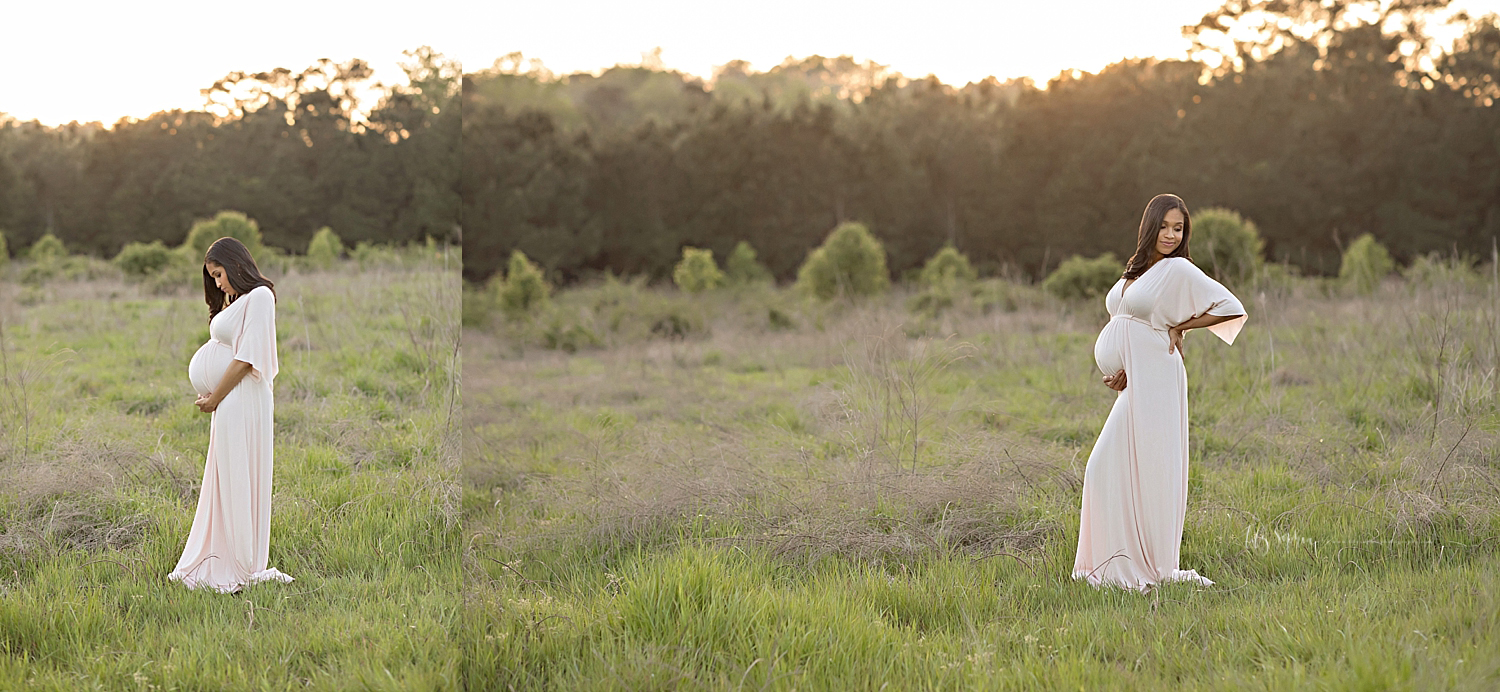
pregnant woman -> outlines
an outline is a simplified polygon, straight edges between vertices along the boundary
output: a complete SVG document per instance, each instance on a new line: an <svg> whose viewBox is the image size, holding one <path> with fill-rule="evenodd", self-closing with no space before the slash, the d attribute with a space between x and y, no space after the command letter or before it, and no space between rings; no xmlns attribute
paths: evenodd
<svg viewBox="0 0 1500 692"><path fill-rule="evenodd" d="M1142 217L1137 248L1120 280L1107 293L1105 303L1111 318L1096 340L1095 358L1106 385L1119 393L1088 460L1084 479L1080 531L1073 576L1097 586L1108 585L1143 591L1163 582L1190 581L1208 585L1214 583L1191 570L1178 569L1188 478L1188 420L1186 376L1181 355L1183 332L1203 326L1231 345L1247 318L1242 304L1226 288L1203 273L1189 260L1190 220L1186 204L1175 195L1163 194L1151 199Z"/></svg>
<svg viewBox="0 0 1500 692"><path fill-rule="evenodd" d="M212 414L206 465L194 521L181 558L168 578L191 588L205 588L224 593L237 592L246 585L269 580L290 582L293 578L268 566L273 456L273 382L278 370L275 325L276 298L272 282L261 275L247 248L238 240L226 237L215 241L206 254L203 271L205 295L210 317L210 340L195 353L189 365L189 376L198 397L195 403L201 411Z"/></svg>

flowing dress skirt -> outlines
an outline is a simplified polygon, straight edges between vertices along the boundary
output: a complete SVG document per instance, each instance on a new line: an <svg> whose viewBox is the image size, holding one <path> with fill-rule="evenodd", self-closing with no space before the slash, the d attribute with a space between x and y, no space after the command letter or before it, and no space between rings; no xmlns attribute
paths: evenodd
<svg viewBox="0 0 1500 692"><path fill-rule="evenodd" d="M248 375L224 399L213 414L204 475L193 524L181 558L168 578L192 588L205 588L232 593L247 585L268 580L291 582L292 577L268 567L273 459L273 394L269 381Z"/></svg>

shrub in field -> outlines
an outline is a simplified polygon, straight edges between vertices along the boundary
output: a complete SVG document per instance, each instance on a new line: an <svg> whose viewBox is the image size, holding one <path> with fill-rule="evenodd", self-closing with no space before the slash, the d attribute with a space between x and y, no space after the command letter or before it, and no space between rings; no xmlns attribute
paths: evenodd
<svg viewBox="0 0 1500 692"><path fill-rule="evenodd" d="M31 261L23 269L19 277L21 282L31 285L38 285L65 273L65 269L77 269L78 262L69 262L69 260L82 258L70 258L62 241L52 234L48 232L32 244L24 255Z"/></svg>
<svg viewBox="0 0 1500 692"><path fill-rule="evenodd" d="M0 268L4 268L9 262L10 258L6 239L6 235L2 228L0 230Z"/></svg>
<svg viewBox="0 0 1500 692"><path fill-rule="evenodd" d="M950 245L945 245L942 249L929 259L921 270L920 279L921 283L929 287L934 287L948 282L963 283L971 282L977 279L977 274L966 256Z"/></svg>
<svg viewBox="0 0 1500 692"><path fill-rule="evenodd" d="M135 277L147 277L159 273L173 262L173 252L159 240L148 243L132 242L126 244L112 261L127 275Z"/></svg>
<svg viewBox="0 0 1500 692"><path fill-rule="evenodd" d="M726 260L725 266L728 282L732 285L742 285L771 280L771 274L757 259L757 254L751 245L747 242L742 240L735 247Z"/></svg>
<svg viewBox="0 0 1500 692"><path fill-rule="evenodd" d="M925 288L908 301L908 309L915 313L935 316L954 306L956 301L977 278L977 273L964 255L951 246L945 246L925 263L917 276L917 282Z"/></svg>
<svg viewBox="0 0 1500 692"><path fill-rule="evenodd" d="M1014 312L1023 308L1041 309L1046 303L1044 290L1038 287L1006 279L994 278L978 282L971 290L974 304L982 314L989 314L993 312Z"/></svg>
<svg viewBox="0 0 1500 692"><path fill-rule="evenodd" d="M66 255L59 258L54 258L29 263L20 273L19 280L27 285L39 285L53 279L74 280L94 279L106 276L118 275L119 270L108 261L83 255Z"/></svg>
<svg viewBox="0 0 1500 692"><path fill-rule="evenodd" d="M398 249L386 244L376 244L365 241L359 241L350 253L351 257L359 264L362 269L386 265L399 266L402 262L402 255Z"/></svg>
<svg viewBox="0 0 1500 692"><path fill-rule="evenodd" d="M939 284L925 289L909 298L907 302L907 309L916 314L935 317L954 306L957 296L954 286L951 282L946 284Z"/></svg>
<svg viewBox="0 0 1500 692"><path fill-rule="evenodd" d="M890 286L885 249L863 224L856 222L846 222L833 230L822 245L810 253L798 272L797 285L799 289L820 299L827 300L842 296L872 295L884 292Z"/></svg>
<svg viewBox="0 0 1500 692"><path fill-rule="evenodd" d="M1432 286L1450 283L1457 284L1476 284L1481 278L1476 268L1477 259L1471 256L1464 255L1446 258L1437 253L1432 253L1427 255L1420 255L1414 258L1410 266L1403 270L1402 275L1407 281L1417 285Z"/></svg>
<svg viewBox="0 0 1500 692"><path fill-rule="evenodd" d="M1211 276L1222 282L1241 283L1253 278L1263 262L1264 243L1254 223L1241 217L1236 211L1220 208L1209 208L1195 215L1192 221L1194 263Z"/></svg>
<svg viewBox="0 0 1500 692"><path fill-rule="evenodd" d="M344 247L338 235L330 228L325 226L317 231L310 241L307 250L307 258L319 266L327 268L344 253Z"/></svg>
<svg viewBox="0 0 1500 692"><path fill-rule="evenodd" d="M1386 248L1371 235L1367 233L1356 239L1344 252L1340 266L1339 279L1346 285L1361 293L1371 293L1383 279L1394 271L1395 265Z"/></svg>
<svg viewBox="0 0 1500 692"><path fill-rule="evenodd" d="M1043 288L1054 295L1066 299L1084 299L1095 298L1106 293L1122 275L1125 266L1111 253L1105 253L1093 259L1089 259L1076 255L1063 262L1058 268L1043 281Z"/></svg>
<svg viewBox="0 0 1500 692"><path fill-rule="evenodd" d="M542 333L543 344L548 349L559 350L569 353L575 353L581 348L601 346L602 341L594 331L587 326L575 320L564 319L564 314L555 314Z"/></svg>
<svg viewBox="0 0 1500 692"><path fill-rule="evenodd" d="M767 310L767 327L773 331L783 331L795 329L797 325L793 318L784 311L775 307L769 307Z"/></svg>
<svg viewBox="0 0 1500 692"><path fill-rule="evenodd" d="M64 244L52 233L48 232L36 241L29 249L27 254L28 258L34 262L41 263L53 262L65 258L68 254Z"/></svg>
<svg viewBox="0 0 1500 692"><path fill-rule="evenodd" d="M1273 295L1285 297L1291 295L1301 276L1300 271L1297 267L1289 264L1265 263L1257 273L1256 284L1256 290L1267 291Z"/></svg>
<svg viewBox="0 0 1500 692"><path fill-rule="evenodd" d="M697 293L722 286L725 282L725 274L717 267L710 250L684 246L682 258L674 268L672 276L674 282L680 290L689 293Z"/></svg>
<svg viewBox="0 0 1500 692"><path fill-rule="evenodd" d="M262 235L257 223L241 212L233 211L221 211L211 219L197 221L190 229L182 247L196 255L195 259L201 259L213 242L222 237L233 237L245 244L254 257L262 245Z"/></svg>
<svg viewBox="0 0 1500 692"><path fill-rule="evenodd" d="M613 335L616 341L627 342L658 338L683 339L708 333L708 301L674 292L650 290L645 286L645 276L624 283L611 277L597 291L587 298L602 329Z"/></svg>
<svg viewBox="0 0 1500 692"><path fill-rule="evenodd" d="M505 279L498 284L498 295L501 309L513 320L533 315L548 303L550 290L539 267L533 263L519 250L515 250L510 258Z"/></svg>

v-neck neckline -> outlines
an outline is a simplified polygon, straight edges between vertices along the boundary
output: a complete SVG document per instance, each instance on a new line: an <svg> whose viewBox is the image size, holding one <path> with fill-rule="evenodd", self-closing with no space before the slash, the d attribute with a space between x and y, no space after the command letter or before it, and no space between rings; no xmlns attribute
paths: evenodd
<svg viewBox="0 0 1500 692"><path fill-rule="evenodd" d="M1128 280L1122 287L1121 298L1122 302L1128 288L1132 286L1149 273L1153 269L1171 257L1163 257L1152 264L1138 276L1134 279Z"/></svg>

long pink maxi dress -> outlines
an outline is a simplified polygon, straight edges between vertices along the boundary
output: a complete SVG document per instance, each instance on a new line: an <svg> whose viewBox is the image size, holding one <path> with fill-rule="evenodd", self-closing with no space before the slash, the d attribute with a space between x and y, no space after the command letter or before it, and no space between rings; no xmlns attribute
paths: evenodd
<svg viewBox="0 0 1500 692"><path fill-rule="evenodd" d="M1100 372L1109 375L1126 371L1126 389L1119 393L1088 460L1084 480L1079 538L1073 576L1091 583L1144 591L1161 582L1194 581L1208 586L1214 583L1191 570L1179 569L1180 544L1184 525L1188 476L1188 418L1186 373L1180 353L1168 353L1168 328L1199 315L1242 316L1207 328L1231 345L1248 317L1241 302L1186 258L1165 258L1155 263L1125 289L1123 278L1107 293L1105 303L1111 318L1096 340L1095 356Z"/></svg>
<svg viewBox="0 0 1500 692"><path fill-rule="evenodd" d="M268 287L257 287L223 309L210 323L210 340L195 353L189 366L189 378L198 394L206 394L216 386L233 360L249 363L253 369L224 398L212 415L211 430L202 485L193 524L180 560L168 578L191 588L206 588L226 593L238 591L246 585L269 580L291 582L292 577L268 567L273 460L273 381L279 369L276 347L274 294Z"/></svg>

